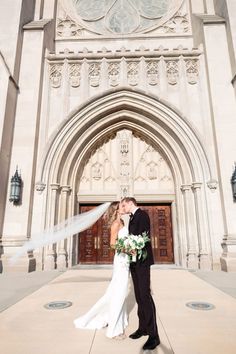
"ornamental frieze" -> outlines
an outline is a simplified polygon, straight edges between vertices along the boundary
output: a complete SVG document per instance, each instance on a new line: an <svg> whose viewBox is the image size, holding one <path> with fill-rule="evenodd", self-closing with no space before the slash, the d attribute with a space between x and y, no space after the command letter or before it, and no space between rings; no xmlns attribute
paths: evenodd
<svg viewBox="0 0 236 354"><path fill-rule="evenodd" d="M104 48L100 51L94 52L83 49L82 51L75 53L67 50L58 54L49 54L47 58L49 66L49 76L52 88L58 88L61 86L62 78L69 83L71 87L75 88L88 83L92 87L97 87L102 84L105 87L116 87L119 85L142 86L145 84L152 86L158 85L161 77L162 83L165 79L171 85L175 85L179 82L180 68L184 68L186 74L184 77L188 84L192 85L198 83L200 62L198 57L202 54L200 50L196 48L189 50L180 46L171 50L160 47L151 51L142 47L134 51L127 50L126 48L122 48L113 52L109 51Z"/></svg>

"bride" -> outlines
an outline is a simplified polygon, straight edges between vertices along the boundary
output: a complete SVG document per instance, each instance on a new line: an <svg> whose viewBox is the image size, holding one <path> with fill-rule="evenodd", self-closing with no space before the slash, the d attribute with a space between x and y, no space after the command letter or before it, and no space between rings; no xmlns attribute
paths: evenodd
<svg viewBox="0 0 236 354"><path fill-rule="evenodd" d="M85 329L100 329L104 327L107 327L106 335L108 338L123 339L125 338L124 330L128 324L126 305L126 299L128 287L129 275L129 264L128 255L123 253L115 253L113 265L113 271L112 278L105 293L93 306L86 314L74 320L74 324L76 328ZM110 242L111 248L115 243L117 238L122 238L128 235L128 230L124 225L124 221L120 218L121 212L120 202L113 202L104 215L104 218L110 228Z"/></svg>

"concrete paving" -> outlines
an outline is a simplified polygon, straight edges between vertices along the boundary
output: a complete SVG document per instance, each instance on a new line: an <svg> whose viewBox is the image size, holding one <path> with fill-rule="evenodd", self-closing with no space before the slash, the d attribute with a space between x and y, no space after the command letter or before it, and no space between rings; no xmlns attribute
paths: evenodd
<svg viewBox="0 0 236 354"><path fill-rule="evenodd" d="M0 354L99 354L104 353L111 354L138 354L142 353L163 354L236 354L236 338L235 334L236 322L236 300L233 296L236 285L229 282L235 277L236 273L210 272L191 272L182 269L154 268L152 270L152 290L157 309L158 323L161 341L161 345L153 351L143 351L142 346L145 341L146 336L134 341L128 338L119 341L106 338L105 333L106 329L98 330L80 330L74 328L73 321L76 317L86 312L104 292L111 277L112 269L84 269L80 268L69 270L64 273L54 272L39 272L27 274L18 274L0 275L0 302L2 310L0 314ZM129 320L129 325L126 331L127 336L137 328L136 306L133 292L131 281L128 298ZM189 308L185 305L192 301L206 302L214 305L213 310L197 310ZM44 305L53 301L72 301L72 306L62 309L52 310L46 309Z"/></svg>

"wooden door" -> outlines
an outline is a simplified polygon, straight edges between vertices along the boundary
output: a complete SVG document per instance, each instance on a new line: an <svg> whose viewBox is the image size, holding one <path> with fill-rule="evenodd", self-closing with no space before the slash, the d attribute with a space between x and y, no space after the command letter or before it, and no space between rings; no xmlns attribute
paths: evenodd
<svg viewBox="0 0 236 354"><path fill-rule="evenodd" d="M149 204L138 205L149 214L151 225L151 239L155 263L163 264L168 263L174 263L171 217L171 208L170 204L163 204L159 205ZM114 252L109 248L110 240L110 234L108 228L101 217L92 227L80 233L79 238L78 263L85 264L109 264L113 262ZM95 207L95 205L85 205L80 207L80 212L88 211Z"/></svg>
<svg viewBox="0 0 236 354"><path fill-rule="evenodd" d="M146 205L140 205L142 209L146 211L149 215L151 224L151 239L153 252L155 263L159 263L163 264L168 263L174 263L173 244L172 230L171 215L171 204L160 204L158 205L148 204Z"/></svg>
<svg viewBox="0 0 236 354"><path fill-rule="evenodd" d="M110 248L110 234L108 228L101 217L92 227L87 229L81 233L80 232L79 239L79 246L78 259L78 263L87 264L109 264L113 262L114 252ZM80 213L85 212L94 209L95 205L80 206Z"/></svg>

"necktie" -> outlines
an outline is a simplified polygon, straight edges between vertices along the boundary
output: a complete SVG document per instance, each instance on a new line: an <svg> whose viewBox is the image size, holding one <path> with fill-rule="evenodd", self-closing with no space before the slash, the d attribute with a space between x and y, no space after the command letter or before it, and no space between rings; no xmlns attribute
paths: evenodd
<svg viewBox="0 0 236 354"><path fill-rule="evenodd" d="M133 213L130 213L130 219L131 221L134 215Z"/></svg>

